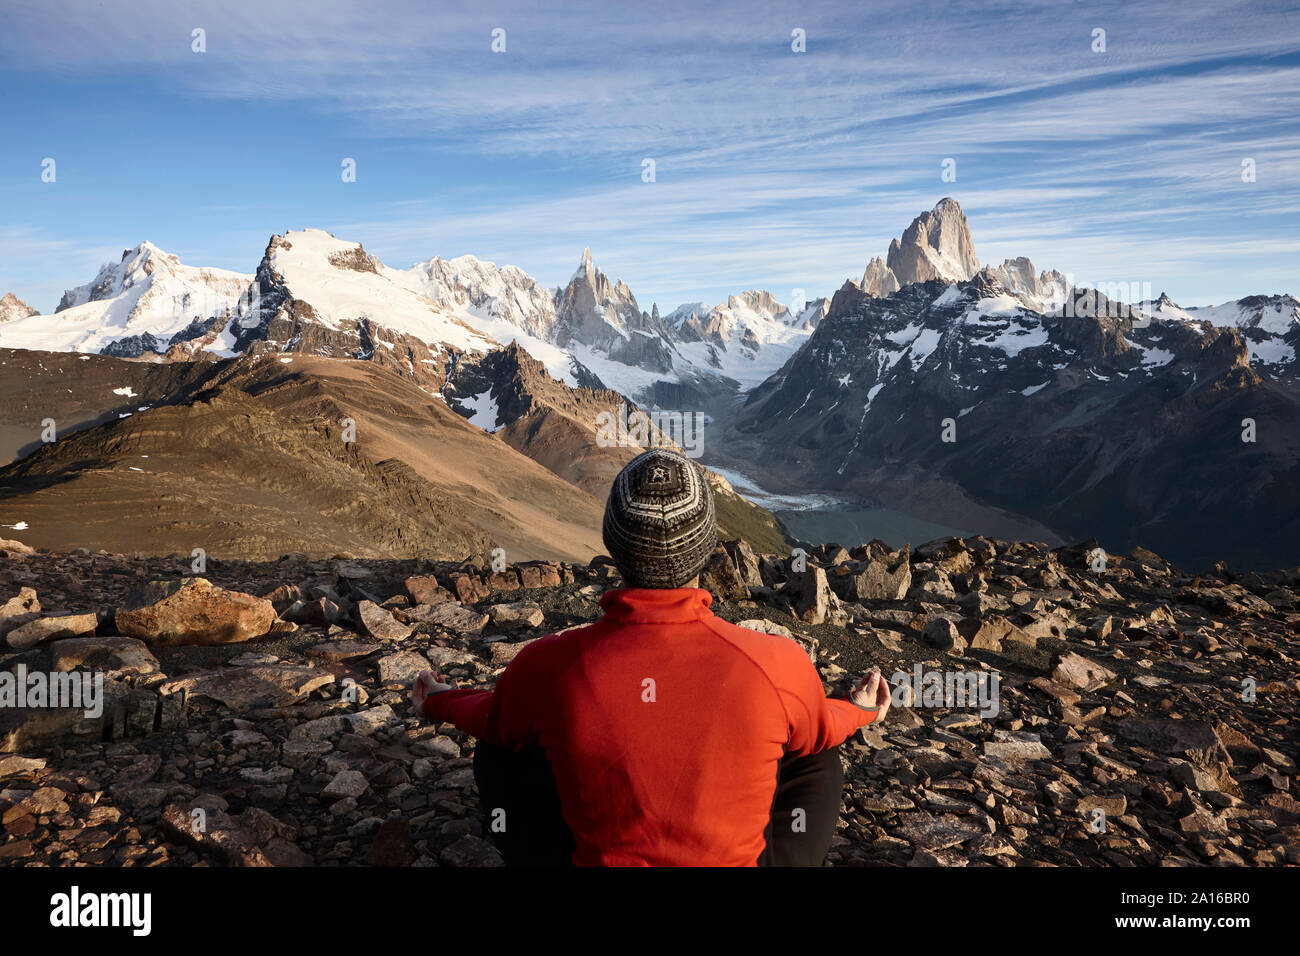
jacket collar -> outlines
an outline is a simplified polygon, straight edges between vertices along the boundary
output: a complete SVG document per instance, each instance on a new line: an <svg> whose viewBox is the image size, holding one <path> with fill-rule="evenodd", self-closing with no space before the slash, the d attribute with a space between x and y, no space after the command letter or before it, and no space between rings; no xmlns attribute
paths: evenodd
<svg viewBox="0 0 1300 956"><path fill-rule="evenodd" d="M708 590L696 588L660 589L622 588L606 592L601 598L600 603L605 612L604 619L614 622L639 623L686 623L713 616L710 610L712 595Z"/></svg>

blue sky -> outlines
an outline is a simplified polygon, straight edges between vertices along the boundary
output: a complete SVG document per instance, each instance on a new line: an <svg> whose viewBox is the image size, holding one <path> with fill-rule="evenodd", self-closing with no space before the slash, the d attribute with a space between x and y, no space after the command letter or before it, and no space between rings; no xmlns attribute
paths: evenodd
<svg viewBox="0 0 1300 956"><path fill-rule="evenodd" d="M766 3L233 3L4 1L0 19L0 287L45 311L125 248L147 239L190 263L253 272L271 233L313 225L360 242L392 266L467 253L519 266L550 286L567 281L587 245L604 272L627 281L644 308L720 298L748 287L829 295L940 197L955 196L967 211L981 263L1022 255L1091 283L1147 283L1189 306L1256 293L1300 292L1300 10L1295 3L916 2ZM341 181L342 158L357 160L357 182ZM43 158L56 160L57 182L41 182ZM491 52L492 29L505 29L506 52ZM193 29L206 30L206 53L191 51ZM943 159L956 159L956 182L941 181ZM642 183L642 159L655 160L656 182ZM793 29L806 31L806 53L791 51ZM1244 158L1256 161L1256 182L1241 181ZM1105 29L1106 52L1093 52L1093 30Z"/></svg>

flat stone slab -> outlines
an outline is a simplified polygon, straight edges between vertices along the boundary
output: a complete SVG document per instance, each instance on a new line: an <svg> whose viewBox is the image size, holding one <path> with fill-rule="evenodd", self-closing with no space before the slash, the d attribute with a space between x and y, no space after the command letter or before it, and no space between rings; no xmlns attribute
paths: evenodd
<svg viewBox="0 0 1300 956"><path fill-rule="evenodd" d="M422 670L431 669L429 660L415 651L401 651L379 659L377 665L378 675L380 686L395 683L410 683Z"/></svg>
<svg viewBox="0 0 1300 956"><path fill-rule="evenodd" d="M1051 760L1051 752L1041 741L1037 734L997 730L994 734L994 740L984 742L983 747L986 756L994 756L1009 761Z"/></svg>
<svg viewBox="0 0 1300 956"><path fill-rule="evenodd" d="M78 670L99 671L104 672L106 677L115 678L126 676L149 676L159 673L159 664L145 643L137 639L126 637L103 636L99 637L65 639L54 641L50 646L54 669L63 672Z"/></svg>
<svg viewBox="0 0 1300 956"><path fill-rule="evenodd" d="M986 834L988 829L963 818L950 815L939 816L905 821L894 832L913 845L930 850L940 850L956 846Z"/></svg>
<svg viewBox="0 0 1300 956"><path fill-rule="evenodd" d="M383 645L376 643L371 643L356 641L337 641L320 644L307 649L307 655L329 661L338 662L350 660L369 655L381 649Z"/></svg>
<svg viewBox="0 0 1300 956"><path fill-rule="evenodd" d="M9 631L6 638L10 647L20 651L53 640L79 637L94 633L98 624L97 614L92 613L39 618L20 625Z"/></svg>
<svg viewBox="0 0 1300 956"><path fill-rule="evenodd" d="M420 605L414 608L403 610L403 617L424 624L429 624L464 634L479 634L490 620L489 615L474 610L455 603L442 603L434 605Z"/></svg>
<svg viewBox="0 0 1300 956"><path fill-rule="evenodd" d="M335 676L323 670L297 665L260 665L241 668L204 672L172 679L160 686L159 691L162 695L184 690L192 697L203 697L215 700L233 710L245 710L289 705L303 700L313 691L335 680Z"/></svg>

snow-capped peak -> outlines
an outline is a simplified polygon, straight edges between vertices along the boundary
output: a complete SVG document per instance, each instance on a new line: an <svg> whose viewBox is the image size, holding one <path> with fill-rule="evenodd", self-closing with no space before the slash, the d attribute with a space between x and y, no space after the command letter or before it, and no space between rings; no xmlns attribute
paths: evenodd
<svg viewBox="0 0 1300 956"><path fill-rule="evenodd" d="M37 314L37 310L28 305L11 292L0 298L0 322L5 322L26 317Z"/></svg>
<svg viewBox="0 0 1300 956"><path fill-rule="evenodd" d="M0 329L0 347L96 352L122 344L123 354L138 354L142 350L165 350L172 338L198 320L203 321L230 309L247 287L253 276L217 269L186 266L175 256L146 241L124 251L119 262L104 265L92 281L65 292L53 316L30 315L7 322Z"/></svg>

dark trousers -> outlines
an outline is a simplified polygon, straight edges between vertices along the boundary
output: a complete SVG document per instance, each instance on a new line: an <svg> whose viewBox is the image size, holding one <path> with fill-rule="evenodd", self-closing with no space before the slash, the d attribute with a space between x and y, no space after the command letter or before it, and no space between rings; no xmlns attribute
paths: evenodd
<svg viewBox="0 0 1300 956"><path fill-rule="evenodd" d="M550 762L541 746L529 746L518 752L478 742L475 753L474 768L485 829L510 866L539 867L570 867L575 845L571 831L564 820ZM765 837L766 847L757 861L760 866L821 866L832 839L841 810L843 775L838 747L807 756L786 756L779 764L778 780Z"/></svg>

